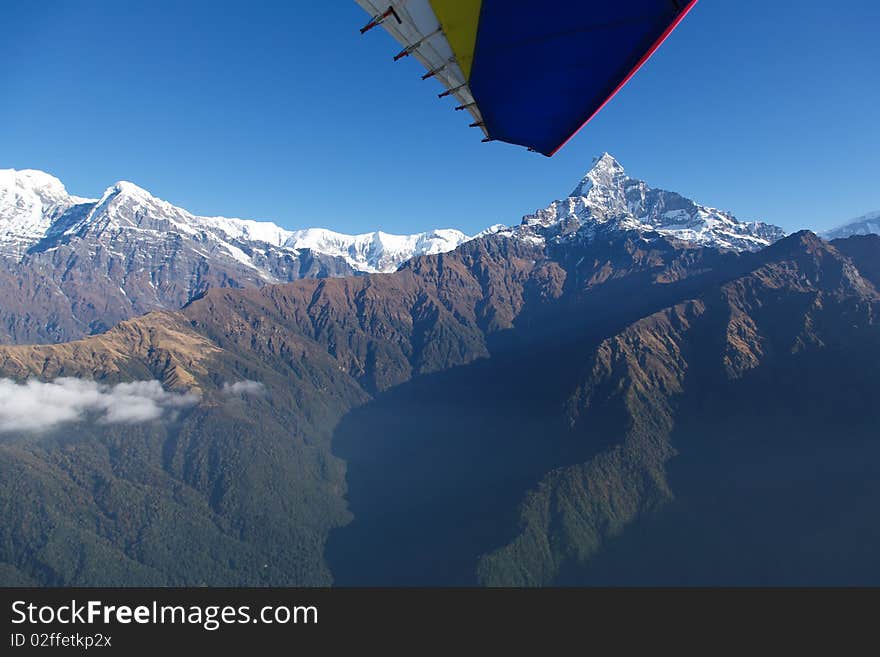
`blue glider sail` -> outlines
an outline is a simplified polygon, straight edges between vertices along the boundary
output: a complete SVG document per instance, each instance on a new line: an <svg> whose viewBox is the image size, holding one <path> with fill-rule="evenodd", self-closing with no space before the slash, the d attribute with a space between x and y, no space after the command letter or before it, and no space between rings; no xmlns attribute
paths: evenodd
<svg viewBox="0 0 880 657"><path fill-rule="evenodd" d="M472 126L482 129L486 139L521 145L549 156L554 154L603 108L659 47L692 8L698 0L618 0L612 1L526 0L356 0L371 16L362 33L381 24L403 47L394 59L413 56L427 69L424 78L437 78L446 89L440 96L452 96L472 117Z"/></svg>

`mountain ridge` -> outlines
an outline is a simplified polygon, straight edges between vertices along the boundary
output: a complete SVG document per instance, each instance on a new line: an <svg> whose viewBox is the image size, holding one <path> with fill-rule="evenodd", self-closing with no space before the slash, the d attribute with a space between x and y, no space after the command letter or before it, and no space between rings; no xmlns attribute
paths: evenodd
<svg viewBox="0 0 880 657"><path fill-rule="evenodd" d="M0 343L58 343L100 332L125 319L156 309L175 310L214 287L257 287L304 278L323 278L395 271L414 257L448 252L476 238L498 233L525 242L562 244L570 240L587 242L628 233L644 240L675 239L684 244L750 252L769 245L783 235L782 229L759 222L741 223L733 215L697 203L672 192L655 189L627 175L620 164L608 153L598 157L569 197L525 217L513 227L497 224L471 237L451 228L400 236L382 232L348 235L321 228L288 230L273 223L222 217L200 217L158 198L132 182L120 181L108 187L97 200L68 195L59 179L38 171L4 170L0 176L0 281L5 289L0 312Z"/></svg>
<svg viewBox="0 0 880 657"><path fill-rule="evenodd" d="M60 180L42 172L4 170L0 175L0 280L3 302L0 306L0 343L31 343L62 342L102 331L123 320L156 309L176 310L211 287L255 287L307 277L359 275L369 271L391 271L415 254L448 251L468 238L461 232L443 230L401 237L378 232L353 237L324 230L289 231L269 222L197 216L153 196L133 183L121 181L108 187L99 199L88 199L69 195Z"/></svg>
<svg viewBox="0 0 880 657"><path fill-rule="evenodd" d="M533 239L591 239L598 233L613 231L636 231L646 236L661 235L693 244L735 250L756 250L767 246L786 235L782 228L759 221L742 222L730 213L697 203L677 193L653 188L641 180L629 177L618 161L607 152L594 159L593 165L567 198L555 201L545 208L523 218L521 224L511 230Z"/></svg>
<svg viewBox="0 0 880 657"><path fill-rule="evenodd" d="M846 222L836 227L821 233L822 238L830 240L849 237L855 235L880 234L880 211L874 211L866 214Z"/></svg>
<svg viewBox="0 0 880 657"><path fill-rule="evenodd" d="M170 224L173 229L189 234L207 231L216 237L221 233L226 235L227 247L236 240L263 242L271 246L295 251L315 247L321 237L335 239L338 243L328 255L337 255L346 259L355 271L365 272L392 271L407 257L453 248L469 237L453 229L441 229L408 235L395 235L380 231L351 235L320 228L293 230L283 228L272 222L216 216L211 217L196 215L155 196L133 182L121 180L107 187L99 198L93 199L69 195L59 179L41 170L0 170L0 227L5 228L0 234L9 243L20 233L17 252L22 252L42 242L40 249L53 248L52 238L82 234L91 229L115 227L114 220L126 223L131 217L121 217L112 210L120 204L139 205ZM44 204L41 222L16 221L15 210L20 208L23 196L35 197ZM66 220L59 227L51 225L60 218L54 215L57 207L63 210L92 204L88 212ZM388 245L398 245L413 243L413 252L386 256L382 251ZM371 241L377 248L377 254L369 258L358 245ZM31 227L31 231L21 231L22 226ZM27 209L33 214L32 202Z"/></svg>
<svg viewBox="0 0 880 657"><path fill-rule="evenodd" d="M1 496L11 507L0 560L18 580L49 584L299 584L480 583L492 585L568 584L590 576L597 559L612 558L616 541L635 539L676 510L677 498L710 500L724 479L702 483L696 499L688 487L703 463L738 464L702 418L682 437L679 424L711 401L711 413L747 411L758 403L757 417L767 417L766 400L792 406L782 420L807 413L794 437L805 444L787 482L812 482L819 447L836 445L834 415L810 415L845 402L854 410L862 404L842 374L876 382L875 367L859 353L880 353L880 295L861 269L877 259L878 240L858 237L832 245L804 231L759 251L731 252L620 232L611 239L535 243L496 233L466 244L452 253L416 257L394 274L298 281L249 289L213 288L179 312L153 312L72 344L0 347L0 375L22 382L31 377L94 376L105 382L156 379L175 391L200 390L200 402L171 422L125 426L68 424L60 437L6 436L0 443L0 459L15 477ZM806 577L817 564L851 564L826 541L819 559L796 554L791 573ZM265 392L245 400L225 392L229 382L246 379L263 383ZM861 466L876 463L870 431L840 448L859 449ZM825 381L826 399L799 395L798 381ZM788 498L764 494L762 505L790 515ZM759 462L766 449L759 441L742 450L746 463ZM720 534L724 543L747 547L748 527L739 535ZM750 415L738 439L748 441L757 428ZM731 386L739 396L730 409L719 391ZM755 375L767 377L757 398L749 389ZM743 565L756 578L765 564L760 559ZM792 368L804 358L833 367ZM752 492L745 477L736 493ZM806 490L811 500L822 488Z"/></svg>

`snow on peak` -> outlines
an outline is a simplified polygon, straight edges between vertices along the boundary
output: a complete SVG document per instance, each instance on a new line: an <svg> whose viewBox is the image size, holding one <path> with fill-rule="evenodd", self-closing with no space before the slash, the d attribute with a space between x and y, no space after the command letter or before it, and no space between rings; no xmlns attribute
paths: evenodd
<svg viewBox="0 0 880 657"><path fill-rule="evenodd" d="M593 165L568 197L573 198L587 198L593 205L602 207L608 212L620 213L626 211L626 201L624 191L624 184L627 178L624 169L616 159L607 152L593 160Z"/></svg>
<svg viewBox="0 0 880 657"><path fill-rule="evenodd" d="M118 228L127 224L142 229L167 227L191 235L200 235L221 242L224 250L243 263L255 266L236 243L264 243L276 248L296 251L307 248L319 253L343 258L358 272L392 272L401 264L415 255L444 252L453 249L469 238L456 230L440 230L412 235L393 235L379 231L358 235L348 235L321 228L313 228L293 231L285 229L272 222L224 217L206 217L194 215L154 196L139 186L127 181L119 181L107 189L98 204L99 210L70 231L82 230L83 223ZM146 216L134 221L131 210L141 211L137 216ZM98 218L102 213L110 217L109 221L99 222ZM157 226L157 220L164 222L163 226Z"/></svg>
<svg viewBox="0 0 880 657"><path fill-rule="evenodd" d="M106 188L97 202L98 207L106 206L111 203L120 204L120 203L141 204L145 204L168 211L173 210L180 210L169 203L152 195L150 192L131 182L123 180L120 180Z"/></svg>
<svg viewBox="0 0 880 657"><path fill-rule="evenodd" d="M50 248L52 239L86 239L100 242L105 248L126 250L126 245L156 243L174 234L190 239L201 254L222 253L259 272L268 280L272 277L262 270L266 248L289 252L310 249L318 253L342 258L357 272L389 272L416 255L440 253L452 250L470 238L462 232L451 229L442 229L411 235L395 235L379 231L357 235L349 235L319 228L291 231L271 222L236 218L198 216L159 198L132 182L121 180L108 187L98 200L70 196L59 179L40 171L0 170L0 256L21 257L32 246L43 240L43 247Z"/></svg>
<svg viewBox="0 0 880 657"><path fill-rule="evenodd" d="M6 256L19 257L32 245L42 238L55 218L73 206L90 202L90 200L68 194L64 186L58 178L41 171L28 169L24 170L2 169L0 173L0 255Z"/></svg>
<svg viewBox="0 0 880 657"><path fill-rule="evenodd" d="M129 181L121 180L111 186L105 191L104 196L123 194L124 195L137 197L150 200L155 198L150 192Z"/></svg>
<svg viewBox="0 0 880 657"><path fill-rule="evenodd" d="M573 236L591 237L599 230L637 231L644 233L656 233L693 244L740 250L754 250L764 247L784 236L782 229L762 222L741 222L730 213L699 204L676 193L652 188L642 181L629 177L620 163L606 152L593 160L593 165L566 199L554 201L550 206L524 218L519 231L531 238L569 239Z"/></svg>
<svg viewBox="0 0 880 657"><path fill-rule="evenodd" d="M880 211L875 211L864 215L837 227L821 233L821 236L829 240L844 238L856 235L880 234Z"/></svg>
<svg viewBox="0 0 880 657"><path fill-rule="evenodd" d="M160 232L175 231L191 235L197 232L198 228L194 225L196 218L188 212L154 196L146 190L131 182L122 180L106 188L100 198L93 202L88 212L81 213L53 227L52 233L83 236L88 232L96 237L108 231L114 234L120 231L131 230Z"/></svg>
<svg viewBox="0 0 880 657"><path fill-rule="evenodd" d="M23 189L28 189L54 196L66 196L67 192L60 180L52 175L38 170L28 169L23 170L3 169L0 172L0 189L5 189L16 187Z"/></svg>
<svg viewBox="0 0 880 657"><path fill-rule="evenodd" d="M87 239L101 242L105 248L126 249L130 244L150 245L174 235L186 238L203 257L219 253L243 263L270 281L271 274L264 270L268 250L293 253L305 249L342 259L358 272L391 272L413 256L448 252L472 238L455 229L442 229L408 235L396 235L380 231L351 235L320 228L288 230L272 222L222 217L197 216L155 196L132 182L121 180L107 188L98 201L70 196L59 179L40 171L0 170L0 256L20 257L39 241L42 248L51 248L54 239ZM729 213L698 204L676 193L650 188L646 183L628 176L620 163L607 152L594 159L592 165L569 196L523 218L521 225L511 228L498 224L476 235L513 235L532 241L590 238L600 230L635 231L662 235L697 244L744 250L756 250L784 236L782 229L758 222L742 223Z"/></svg>
<svg viewBox="0 0 880 657"><path fill-rule="evenodd" d="M497 233L509 231L510 227L506 224L498 223L499 224L494 224L476 234L472 239L476 239L492 235Z"/></svg>
<svg viewBox="0 0 880 657"><path fill-rule="evenodd" d="M69 194L61 181L56 177L42 171L30 169L21 170L9 169L0 169L0 198L5 198L7 203L14 197L21 198L28 196L36 197L45 208L62 204L75 204L88 202L92 200Z"/></svg>
<svg viewBox="0 0 880 657"><path fill-rule="evenodd" d="M356 235L348 235L321 228L311 228L292 232L285 243L286 247L294 249L310 249L314 251L343 258L356 270L367 272L390 272L395 270L404 262L416 256L440 253L451 251L471 238L460 231L453 229L442 229L409 235L401 235L391 234L380 231Z"/></svg>

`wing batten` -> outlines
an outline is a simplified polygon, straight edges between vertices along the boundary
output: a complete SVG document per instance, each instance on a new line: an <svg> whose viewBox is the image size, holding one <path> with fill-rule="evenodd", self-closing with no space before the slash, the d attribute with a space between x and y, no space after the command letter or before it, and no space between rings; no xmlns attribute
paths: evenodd
<svg viewBox="0 0 880 657"><path fill-rule="evenodd" d="M423 79L435 78L446 88L443 97L452 96L459 101L459 105L467 105L469 113L475 122L482 122L483 118L468 85L466 77L459 64L429 0L356 0L359 5L373 17L383 14L392 8L401 19L402 23L386 20L380 24L405 50L412 48L408 54L418 60L425 68L427 72Z"/></svg>
<svg viewBox="0 0 880 657"><path fill-rule="evenodd" d="M649 59L694 6L698 0L618 0L614 2L546 0L356 0L373 18L387 16L380 24L403 48L394 59L413 56L428 70L422 79L436 78L446 88L438 97L453 96L458 102L454 109L468 112L473 120L469 126L482 128L486 141L498 140L520 145L549 156L554 154L603 109Z"/></svg>

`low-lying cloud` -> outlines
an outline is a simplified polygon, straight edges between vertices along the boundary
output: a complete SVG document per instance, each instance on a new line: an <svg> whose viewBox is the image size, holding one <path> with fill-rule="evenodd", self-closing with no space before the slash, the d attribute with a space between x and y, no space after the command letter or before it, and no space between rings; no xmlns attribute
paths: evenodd
<svg viewBox="0 0 880 657"><path fill-rule="evenodd" d="M179 409L196 404L199 399L194 393L166 391L159 381L153 380L131 382L109 385L71 377L62 377L50 382L31 380L21 384L9 379L0 379L0 432L21 431L44 431L66 423L92 418L108 424L145 422L158 419Z"/></svg>
<svg viewBox="0 0 880 657"><path fill-rule="evenodd" d="M231 394L262 394L264 391L264 385L260 382L246 379L232 383L224 383L222 389L224 393Z"/></svg>

